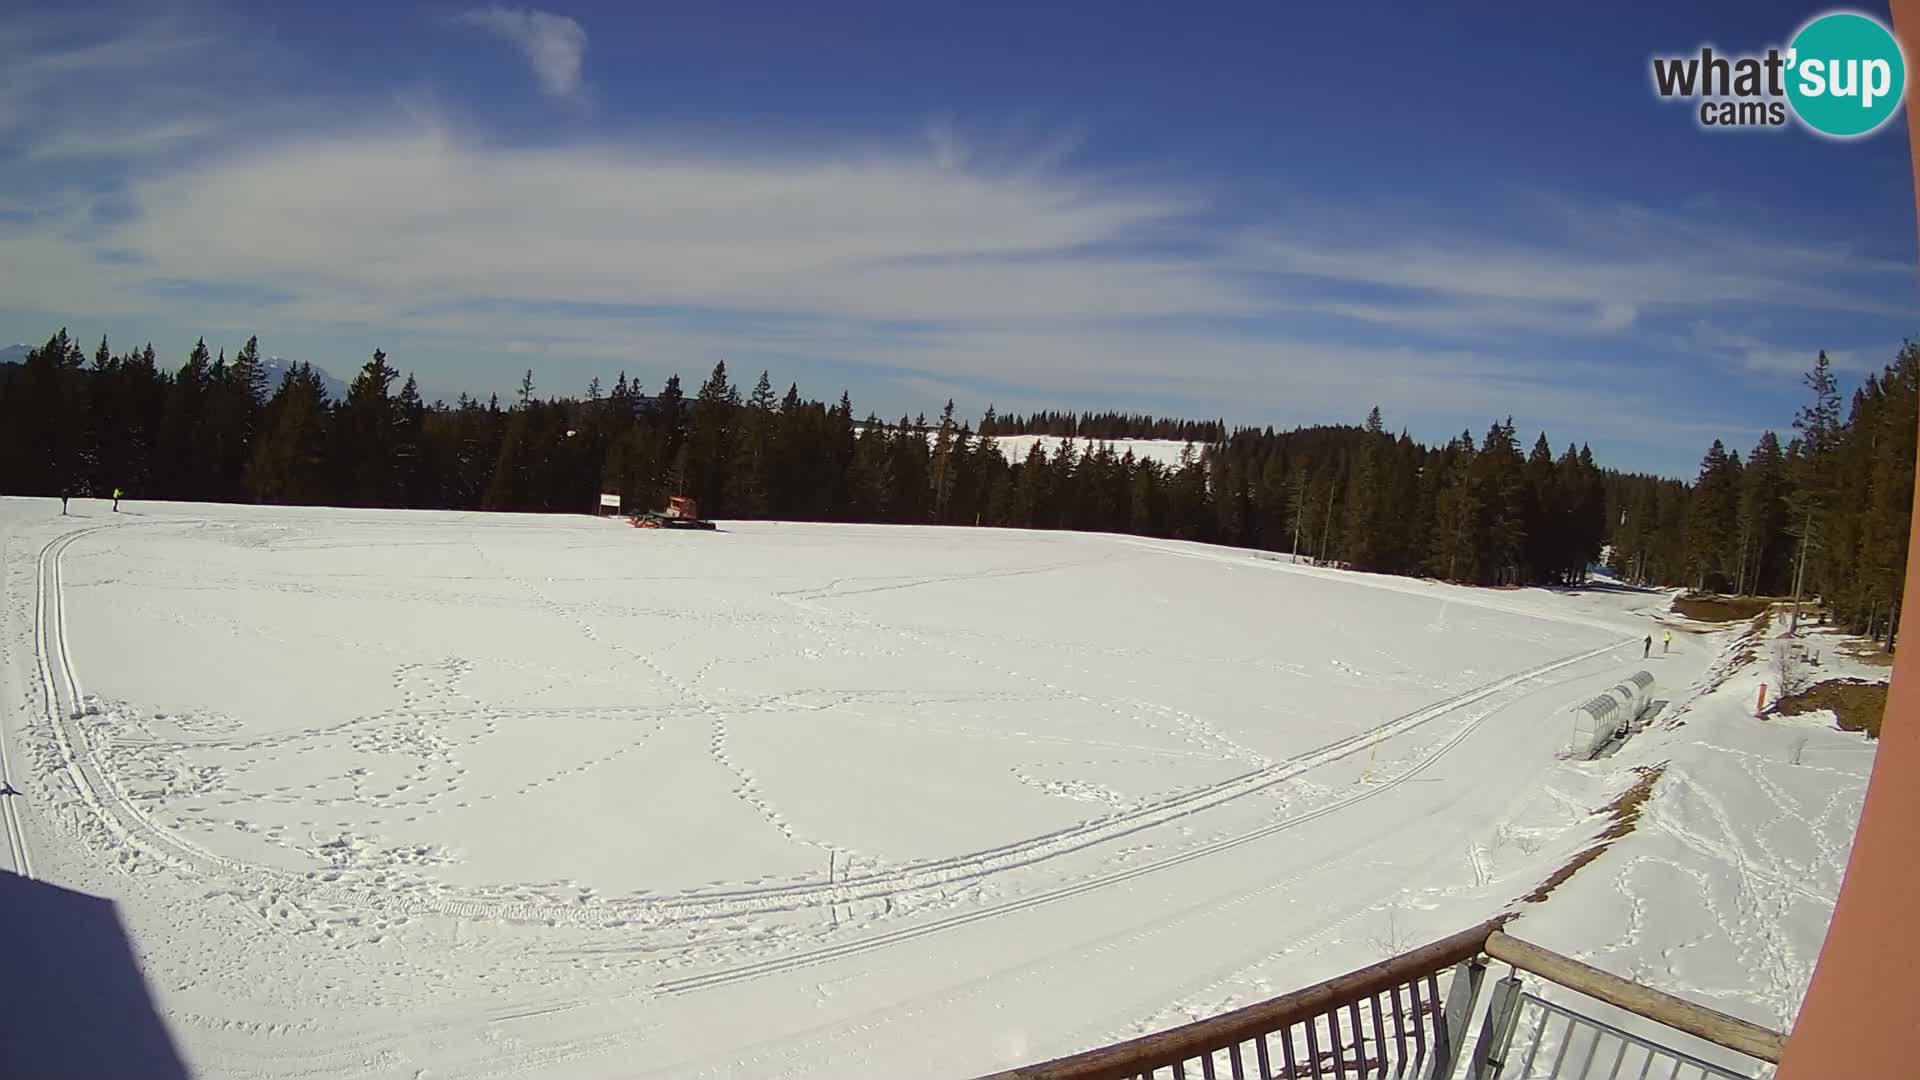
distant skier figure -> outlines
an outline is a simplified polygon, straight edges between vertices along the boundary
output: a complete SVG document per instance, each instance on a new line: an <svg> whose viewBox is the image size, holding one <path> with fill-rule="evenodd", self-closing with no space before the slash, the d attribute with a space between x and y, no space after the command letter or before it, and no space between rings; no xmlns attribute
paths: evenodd
<svg viewBox="0 0 1920 1080"><path fill-rule="evenodd" d="M112 511L118 513L118 504L122 496L122 490L116 487L112 492L112 501L113 499Z"/></svg>
<svg viewBox="0 0 1920 1080"><path fill-rule="evenodd" d="M1643 645L1643 658L1649 657L1650 653L1651 645L1653 641L1651 634L1646 636Z"/></svg>
<svg viewBox="0 0 1920 1080"><path fill-rule="evenodd" d="M62 515L67 517L68 513L69 492L64 489L61 494L62 508Z"/></svg>
<svg viewBox="0 0 1920 1080"><path fill-rule="evenodd" d="M1664 635L1663 642L1663 655L1670 653L1672 637L1671 630L1667 630Z"/></svg>

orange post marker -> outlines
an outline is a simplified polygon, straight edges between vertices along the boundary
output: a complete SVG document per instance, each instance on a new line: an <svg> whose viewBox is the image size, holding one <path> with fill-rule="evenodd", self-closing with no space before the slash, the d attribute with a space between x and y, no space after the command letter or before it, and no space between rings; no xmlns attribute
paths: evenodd
<svg viewBox="0 0 1920 1080"><path fill-rule="evenodd" d="M1758 699L1756 705L1756 711L1755 715L1759 716L1763 714L1766 700L1767 688L1766 684L1762 683L1759 689Z"/></svg>

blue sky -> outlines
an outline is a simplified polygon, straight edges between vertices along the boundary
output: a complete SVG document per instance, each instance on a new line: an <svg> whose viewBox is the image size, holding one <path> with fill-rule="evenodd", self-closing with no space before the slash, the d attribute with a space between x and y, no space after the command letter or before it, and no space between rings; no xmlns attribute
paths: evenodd
<svg viewBox="0 0 1920 1080"><path fill-rule="evenodd" d="M889 416L939 409L1118 408L1276 425L1357 420L1376 402L1392 424L1432 441L1512 413L1526 438L1588 441L1609 464L1689 475L1715 436L1744 451L1764 427L1784 427L1801 398L1798 375L1822 347L1855 379L1920 332L1913 191L1903 122L1847 143L1798 129L1711 133L1650 89L1650 56L1781 44L1822 5L1657 4L1577 25L1553 5L1447 5L1069 4L557 4L548 8L382 3L13 8L0 38L0 340L40 341L59 326L124 347L149 339L176 364L198 335L230 349L257 332L268 350L349 375L377 345L437 394L507 392L529 366L544 393L576 392L623 369L651 392L673 371L694 383L721 358L743 383L769 367L775 381Z"/></svg>

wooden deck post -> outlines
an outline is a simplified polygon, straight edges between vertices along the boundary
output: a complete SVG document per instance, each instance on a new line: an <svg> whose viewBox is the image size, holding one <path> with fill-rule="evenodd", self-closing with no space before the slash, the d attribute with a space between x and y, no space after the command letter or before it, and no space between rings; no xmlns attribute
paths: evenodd
<svg viewBox="0 0 1920 1080"><path fill-rule="evenodd" d="M1920 1076L1920 1010L1916 1010L1909 991L1920 964L1920 859L1915 858L1915 837L1920 834L1920 656L1910 642L1897 653L1879 744L1859 826L1833 919L1806 997L1777 1072L1777 1080L1825 1080L1837 1077ZM1920 60L1920 0L1891 0L1894 29L1906 56L1906 109L1917 209L1920 213L1920 114L1916 110L1914 63ZM1920 604L1920 485L1916 484L1915 527L1911 530L1902 613L1903 623Z"/></svg>

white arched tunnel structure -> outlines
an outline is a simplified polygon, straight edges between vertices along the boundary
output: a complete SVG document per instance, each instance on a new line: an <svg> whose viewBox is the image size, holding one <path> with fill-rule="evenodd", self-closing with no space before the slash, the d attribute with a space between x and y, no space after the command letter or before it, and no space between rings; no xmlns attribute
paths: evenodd
<svg viewBox="0 0 1920 1080"><path fill-rule="evenodd" d="M1583 759L1592 757L1631 723L1639 719L1652 703L1652 692L1655 680L1650 671L1640 670L1602 694L1573 708L1571 730L1566 752L1569 756Z"/></svg>

